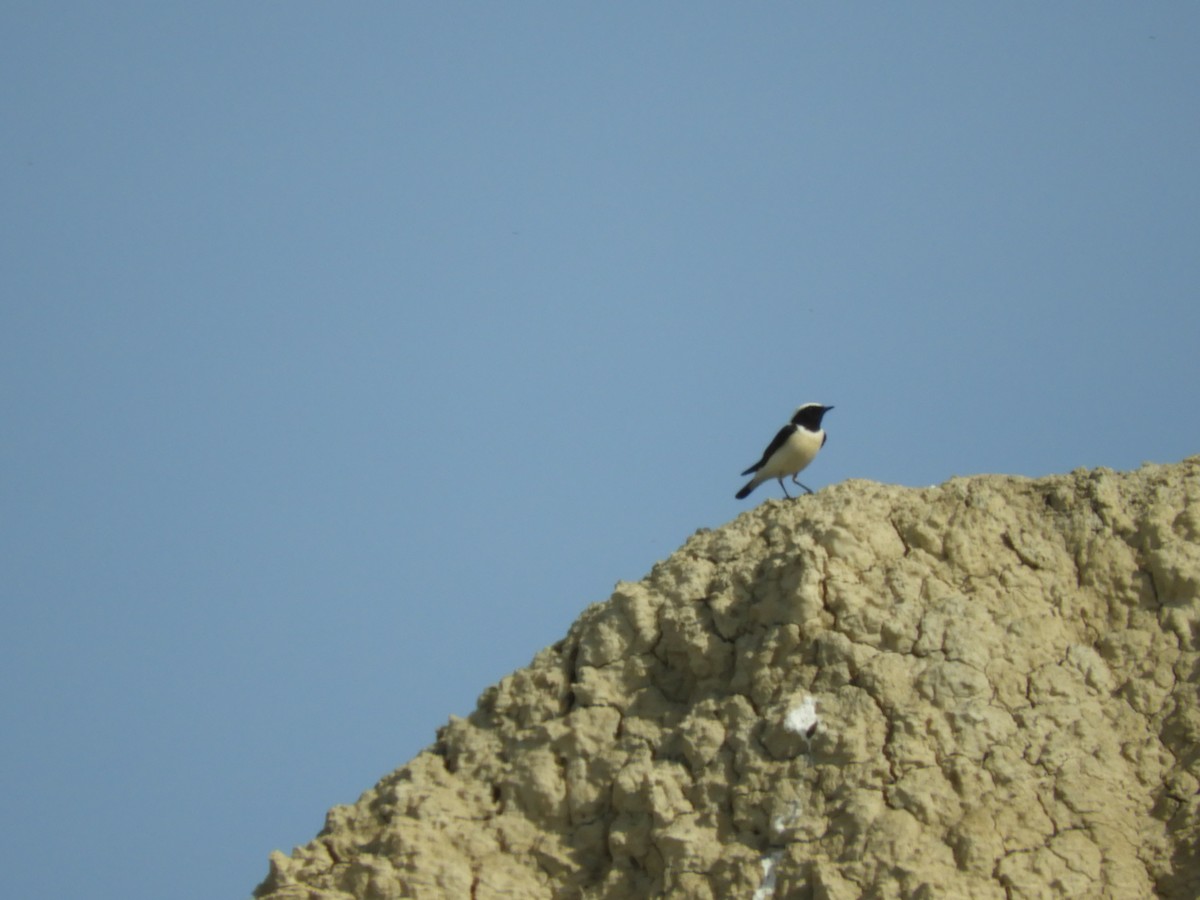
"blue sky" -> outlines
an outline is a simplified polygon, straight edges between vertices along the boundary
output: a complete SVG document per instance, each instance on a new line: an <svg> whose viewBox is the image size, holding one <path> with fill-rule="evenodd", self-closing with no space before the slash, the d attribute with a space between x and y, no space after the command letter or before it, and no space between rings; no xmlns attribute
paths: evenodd
<svg viewBox="0 0 1200 900"><path fill-rule="evenodd" d="M853 477L920 486L983 471L1038 476L1090 465L1124 469L1200 453L1195 394L1200 375L1200 116L1200 5L1179 3L933 4L51 4L10 2L1 13L0 411L3 415L0 550L5 627L0 632L0 787L10 828L0 854L11 897L245 896L265 874L267 852L310 840L329 806L347 802L430 743L447 716L468 714L481 690L559 638L581 610L672 551L696 528L718 526L779 490L770 484L738 503L739 476L800 402L831 403L828 446L803 480L815 488Z"/></svg>

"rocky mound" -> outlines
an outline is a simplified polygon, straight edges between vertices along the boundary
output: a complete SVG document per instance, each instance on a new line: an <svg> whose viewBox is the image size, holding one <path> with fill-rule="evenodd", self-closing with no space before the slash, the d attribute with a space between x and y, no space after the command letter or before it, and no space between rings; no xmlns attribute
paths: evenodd
<svg viewBox="0 0 1200 900"><path fill-rule="evenodd" d="M319 837L288 856L276 852L256 896L265 900L372 898L816 898L1198 897L1200 888L1200 456L1124 474L1100 469L1041 479L979 475L920 491L854 480L793 501L768 501L718 530L698 532L640 583L619 583L611 599L588 608L561 641L484 693L474 713L445 725L432 746L348 806L333 808Z"/></svg>

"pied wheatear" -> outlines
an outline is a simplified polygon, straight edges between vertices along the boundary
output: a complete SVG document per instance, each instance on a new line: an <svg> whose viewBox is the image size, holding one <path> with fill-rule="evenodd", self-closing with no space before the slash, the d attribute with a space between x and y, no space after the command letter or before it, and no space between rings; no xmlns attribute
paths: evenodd
<svg viewBox="0 0 1200 900"><path fill-rule="evenodd" d="M764 452L760 461L740 474L747 475L754 473L754 477L736 494L737 499L744 499L760 484L772 478L778 480L786 496L790 498L783 480L785 476L791 476L792 481L811 494L812 490L798 481L797 474L810 464L826 441L827 436L821 425L823 416L835 407L814 403L807 403L796 410L789 423L781 428Z"/></svg>

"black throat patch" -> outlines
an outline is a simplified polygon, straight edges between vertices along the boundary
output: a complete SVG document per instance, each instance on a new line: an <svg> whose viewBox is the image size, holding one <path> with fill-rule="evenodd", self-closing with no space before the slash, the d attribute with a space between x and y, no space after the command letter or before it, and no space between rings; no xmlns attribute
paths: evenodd
<svg viewBox="0 0 1200 900"><path fill-rule="evenodd" d="M820 429L823 416L826 411L826 407L820 405L812 404L800 408L794 415L791 420L793 424L811 431L816 431Z"/></svg>

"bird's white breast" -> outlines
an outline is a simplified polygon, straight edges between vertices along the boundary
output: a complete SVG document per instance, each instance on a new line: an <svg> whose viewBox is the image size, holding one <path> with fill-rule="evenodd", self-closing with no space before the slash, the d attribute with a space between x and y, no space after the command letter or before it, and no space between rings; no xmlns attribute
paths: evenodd
<svg viewBox="0 0 1200 900"><path fill-rule="evenodd" d="M761 473L765 478L776 478L797 473L804 469L815 457L823 444L824 430L810 431L799 427L772 456L762 468Z"/></svg>

